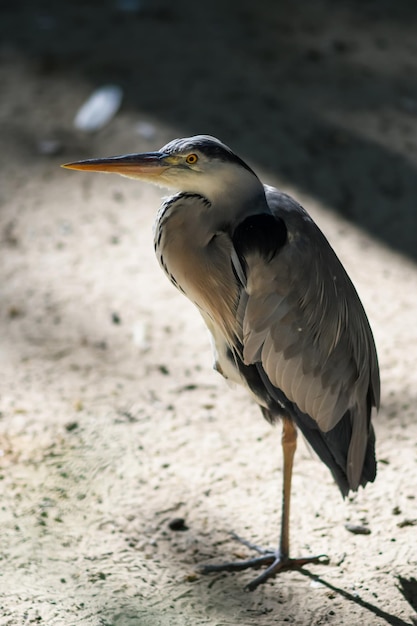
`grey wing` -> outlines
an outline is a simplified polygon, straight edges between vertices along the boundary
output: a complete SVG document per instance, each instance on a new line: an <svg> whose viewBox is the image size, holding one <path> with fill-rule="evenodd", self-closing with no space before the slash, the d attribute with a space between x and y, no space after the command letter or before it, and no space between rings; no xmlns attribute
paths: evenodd
<svg viewBox="0 0 417 626"><path fill-rule="evenodd" d="M257 363L261 365L272 386L279 389L303 413L311 417L322 432L327 433L349 412L352 430L347 457L347 475L350 486L355 489L360 482L369 433L370 407L379 405L379 376L376 352L372 334L366 315L355 289L337 257L324 236L305 211L294 200L272 188L265 188L272 217L280 232L274 235L271 223L266 237L261 236L266 227L264 223L257 238L256 228L252 228L251 239L240 232L234 239L236 253L235 262L237 274L244 274L244 286L239 305L243 360L246 365ZM280 245L273 248L272 240L280 240Z"/></svg>

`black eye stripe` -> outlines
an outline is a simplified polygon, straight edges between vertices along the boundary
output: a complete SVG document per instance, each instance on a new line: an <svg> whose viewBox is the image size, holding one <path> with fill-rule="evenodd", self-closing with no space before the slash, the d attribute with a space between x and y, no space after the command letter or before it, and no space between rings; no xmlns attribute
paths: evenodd
<svg viewBox="0 0 417 626"><path fill-rule="evenodd" d="M166 154L173 155L179 154L184 155L194 154L193 150L198 150L205 158L218 160L219 162L233 163L237 164L254 174L252 168L226 146L214 138L209 136L197 136L192 138L176 139L169 143L160 150Z"/></svg>

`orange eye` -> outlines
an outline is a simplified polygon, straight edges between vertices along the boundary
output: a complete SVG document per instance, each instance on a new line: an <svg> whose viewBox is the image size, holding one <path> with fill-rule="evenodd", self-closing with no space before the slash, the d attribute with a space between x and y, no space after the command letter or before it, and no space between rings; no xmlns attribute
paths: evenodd
<svg viewBox="0 0 417 626"><path fill-rule="evenodd" d="M192 153L187 156L186 159L187 164L193 165L194 164L198 161L198 157L197 155Z"/></svg>

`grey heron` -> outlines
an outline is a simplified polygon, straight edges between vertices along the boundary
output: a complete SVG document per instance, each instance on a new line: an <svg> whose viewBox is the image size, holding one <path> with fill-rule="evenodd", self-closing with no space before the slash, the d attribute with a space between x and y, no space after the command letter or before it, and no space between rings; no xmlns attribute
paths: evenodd
<svg viewBox="0 0 417 626"><path fill-rule="evenodd" d="M321 562L323 556L290 557L289 525L291 481L298 429L329 469L343 496L374 480L376 475L375 438L371 420L371 409L379 407L380 387L377 354L370 325L354 286L326 238L307 212L289 195L262 183L252 168L215 137L200 135L172 141L156 152L92 159L66 164L67 169L113 173L150 182L176 190L176 194L164 200L157 215L154 234L155 252L164 271L173 284L197 306L212 336L216 369L225 377L244 385L259 405L265 418L271 423L282 420L283 475L281 531L278 549L246 561L203 566L202 572L233 571L265 565L267 569L247 586L251 590L283 570L298 568L308 563Z"/></svg>

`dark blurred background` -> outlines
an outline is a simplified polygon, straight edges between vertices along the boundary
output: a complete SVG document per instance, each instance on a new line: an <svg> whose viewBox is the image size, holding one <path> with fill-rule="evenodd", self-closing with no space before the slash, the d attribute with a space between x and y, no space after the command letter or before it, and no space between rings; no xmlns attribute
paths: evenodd
<svg viewBox="0 0 417 626"><path fill-rule="evenodd" d="M116 83L124 89L123 110L142 111L163 123L181 129L181 135L208 133L219 137L250 162L294 188L309 194L400 252L417 259L417 2L411 1L363 0L320 0L309 2L298 0L229 1L93 0L78 2L2 0L0 17L2 90L0 98L2 135L12 152L19 141L27 143L35 129L25 128L24 108L41 106L36 100L24 103L25 91L22 83L22 107L7 108L8 86L12 86L13 63L24 64L26 73L42 83L68 78L69 89L79 80L91 82L91 89L106 83ZM54 105L51 101L51 128L59 128L61 121L53 118ZM61 94L71 102L71 94Z"/></svg>

